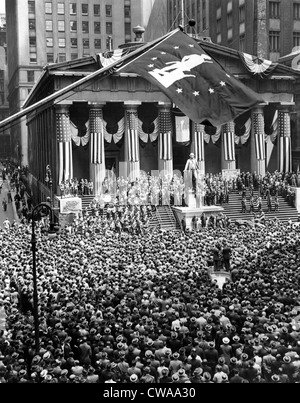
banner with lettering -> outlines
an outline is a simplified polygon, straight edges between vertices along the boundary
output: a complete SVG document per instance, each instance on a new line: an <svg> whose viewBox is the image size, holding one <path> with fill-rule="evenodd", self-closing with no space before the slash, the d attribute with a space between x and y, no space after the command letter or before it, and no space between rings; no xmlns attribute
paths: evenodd
<svg viewBox="0 0 300 403"><path fill-rule="evenodd" d="M60 213L65 214L75 213L75 214L79 213L82 209L82 202L81 198L75 197L73 198L65 198L59 199L60 203Z"/></svg>

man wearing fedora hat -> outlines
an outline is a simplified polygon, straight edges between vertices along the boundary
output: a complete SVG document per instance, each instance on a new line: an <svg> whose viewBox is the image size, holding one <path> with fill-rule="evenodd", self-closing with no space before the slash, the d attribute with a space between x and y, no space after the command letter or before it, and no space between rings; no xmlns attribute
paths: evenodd
<svg viewBox="0 0 300 403"><path fill-rule="evenodd" d="M212 377L210 373L205 371L206 372L203 372L202 378L202 382L205 383L215 383L212 381Z"/></svg>
<svg viewBox="0 0 300 403"><path fill-rule="evenodd" d="M284 374L288 377L289 383L294 383L294 368L291 357L290 356L286 354L283 358L282 369L282 374Z"/></svg>
<svg viewBox="0 0 300 403"><path fill-rule="evenodd" d="M146 366L145 366L142 371L142 375L140 379L140 382L143 383L155 383L155 378L152 374L151 376L151 371L150 367Z"/></svg>
<svg viewBox="0 0 300 403"><path fill-rule="evenodd" d="M219 350L227 365L229 365L230 359L232 355L232 347L230 344L230 340L228 336L224 337L223 336L222 343L219 348Z"/></svg>
<svg viewBox="0 0 300 403"><path fill-rule="evenodd" d="M182 362L179 358L180 358L180 356L178 352L174 352L172 355L172 358L169 365L170 373L172 375L178 371L181 368Z"/></svg>
<svg viewBox="0 0 300 403"><path fill-rule="evenodd" d="M160 383L172 383L172 378L169 374L169 369L165 367L161 370L161 377L158 378L157 382Z"/></svg>
<svg viewBox="0 0 300 403"><path fill-rule="evenodd" d="M202 383L202 377L203 371L202 367L199 367L194 370L190 379L191 381L191 383Z"/></svg>
<svg viewBox="0 0 300 403"><path fill-rule="evenodd" d="M277 374L273 374L271 377L271 382L269 383L282 383L281 380L280 376Z"/></svg>
<svg viewBox="0 0 300 403"><path fill-rule="evenodd" d="M210 341L208 344L208 348L204 350L204 356L207 360L208 365L212 368L212 371L214 371L216 366L218 362L219 355L218 351L215 347L215 343L214 341Z"/></svg>
<svg viewBox="0 0 300 403"><path fill-rule="evenodd" d="M262 374L267 381L270 382L271 380L273 364L276 360L276 358L273 354L272 356L271 348L267 347L265 347L267 354L262 357Z"/></svg>

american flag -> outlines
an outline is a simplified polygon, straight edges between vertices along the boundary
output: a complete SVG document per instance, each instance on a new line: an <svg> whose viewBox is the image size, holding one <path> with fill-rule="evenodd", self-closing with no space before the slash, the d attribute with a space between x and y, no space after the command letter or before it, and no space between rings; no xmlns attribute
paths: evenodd
<svg viewBox="0 0 300 403"><path fill-rule="evenodd" d="M264 117L262 113L253 113L254 132L255 138L255 144L256 154L257 160L264 160L265 158L265 143L264 122Z"/></svg>
<svg viewBox="0 0 300 403"><path fill-rule="evenodd" d="M234 122L226 123L223 127L224 150L224 155L225 161L234 161L235 159L235 133Z"/></svg>
<svg viewBox="0 0 300 403"><path fill-rule="evenodd" d="M279 140L279 168L280 172L290 172L292 164L291 163L292 159L291 154L291 140L290 136L291 130L290 121L290 117L289 113L285 112L279 112L279 131L280 135Z"/></svg>
<svg viewBox="0 0 300 403"><path fill-rule="evenodd" d="M127 114L128 136L128 160L131 162L138 162L139 160L139 148L138 129L138 125L137 112L133 111L127 111L126 114Z"/></svg>
<svg viewBox="0 0 300 403"><path fill-rule="evenodd" d="M91 155L90 160L92 164L101 164L104 159L104 147L103 124L103 120L102 109L90 109L90 120L89 118L90 125L90 149Z"/></svg>
<svg viewBox="0 0 300 403"><path fill-rule="evenodd" d="M56 127L57 139L59 146L59 183L63 181L63 180L67 180L73 177L73 165L72 152L71 135L69 115L65 113L56 113Z"/></svg>
<svg viewBox="0 0 300 403"><path fill-rule="evenodd" d="M55 116L57 116L56 124L57 132L57 141L60 142L66 142L71 141L71 135L70 126L69 115L65 113L59 113Z"/></svg>
<svg viewBox="0 0 300 403"><path fill-rule="evenodd" d="M197 161L203 161L205 160L204 147L204 138L205 126L200 124L195 124L194 139L194 143L192 148L192 152L193 152Z"/></svg>
<svg viewBox="0 0 300 403"><path fill-rule="evenodd" d="M166 111L160 111L159 114L159 139L160 159L163 160L171 160L172 158L172 140L171 119L170 112Z"/></svg>

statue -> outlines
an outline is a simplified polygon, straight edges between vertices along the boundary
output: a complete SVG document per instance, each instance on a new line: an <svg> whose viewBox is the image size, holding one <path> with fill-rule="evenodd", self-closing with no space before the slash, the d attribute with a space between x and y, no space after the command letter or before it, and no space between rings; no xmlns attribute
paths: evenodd
<svg viewBox="0 0 300 403"><path fill-rule="evenodd" d="M196 187L198 174L199 166L198 162L195 158L194 152L189 155L190 158L187 161L184 170L184 172L188 172L190 174L189 183L191 183L193 192L196 192Z"/></svg>

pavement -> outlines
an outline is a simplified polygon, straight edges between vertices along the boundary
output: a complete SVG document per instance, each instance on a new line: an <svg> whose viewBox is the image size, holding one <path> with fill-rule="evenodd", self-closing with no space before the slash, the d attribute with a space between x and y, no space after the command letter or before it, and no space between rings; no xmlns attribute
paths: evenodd
<svg viewBox="0 0 300 403"><path fill-rule="evenodd" d="M11 191L12 199L13 201L7 204L7 210L5 211L3 210L2 201L5 199L7 202L7 193L10 186L9 179L4 179L6 180L2 181L2 176L0 180L2 183L2 189L0 195L0 227L4 228L3 227L3 223L5 219L7 219L12 223L14 219L17 223L18 222L20 221L17 214L15 205L14 200L15 192Z"/></svg>

